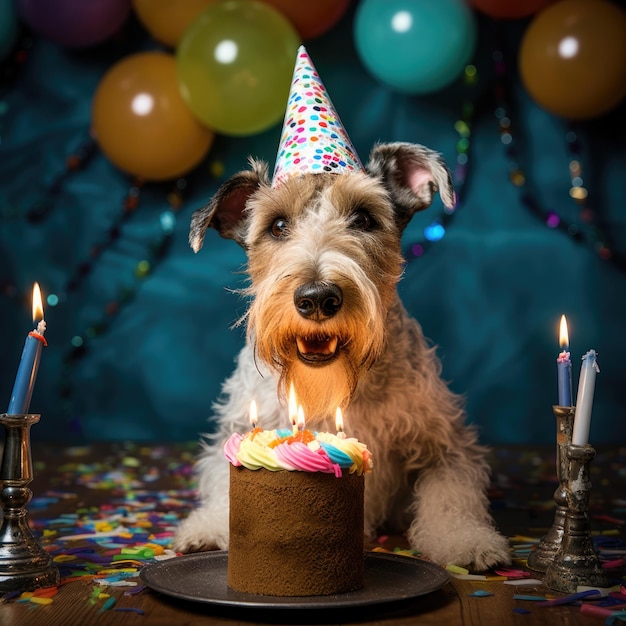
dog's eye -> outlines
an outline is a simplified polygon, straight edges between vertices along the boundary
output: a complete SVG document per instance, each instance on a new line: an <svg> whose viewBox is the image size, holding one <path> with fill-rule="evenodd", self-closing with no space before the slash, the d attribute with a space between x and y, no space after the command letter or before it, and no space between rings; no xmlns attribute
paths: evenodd
<svg viewBox="0 0 626 626"><path fill-rule="evenodd" d="M353 212L350 217L350 225L354 228L359 230L368 231L372 230L375 225L375 223L373 219L367 211L361 209Z"/></svg>
<svg viewBox="0 0 626 626"><path fill-rule="evenodd" d="M276 238L282 238L288 235L288 222L283 218L277 218L272 222L270 230L272 236Z"/></svg>

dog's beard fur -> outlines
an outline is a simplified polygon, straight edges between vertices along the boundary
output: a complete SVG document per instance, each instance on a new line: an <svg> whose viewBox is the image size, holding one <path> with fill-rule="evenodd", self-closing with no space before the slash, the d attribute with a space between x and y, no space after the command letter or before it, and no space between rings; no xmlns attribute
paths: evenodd
<svg viewBox="0 0 626 626"><path fill-rule="evenodd" d="M384 349L384 327L380 313L381 304L375 290L368 303L351 291L349 286L344 284L343 289L346 302L340 312L332 318L323 322L312 322L299 316L293 304L294 281L289 274L277 282L271 281L255 287L256 296L248 312L248 329L257 357L272 367L279 374L279 393L286 398L289 387L293 384L298 403L303 408L307 423L314 425L335 414L337 407L346 408L362 373L370 367ZM308 364L299 359L297 347L298 336L307 339L337 337L337 355L327 362L319 364Z"/></svg>

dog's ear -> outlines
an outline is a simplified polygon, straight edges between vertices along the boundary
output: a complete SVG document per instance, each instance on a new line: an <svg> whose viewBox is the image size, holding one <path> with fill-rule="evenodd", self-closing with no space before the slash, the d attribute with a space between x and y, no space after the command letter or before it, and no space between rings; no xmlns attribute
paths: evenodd
<svg viewBox="0 0 626 626"><path fill-rule="evenodd" d="M450 209L454 206L455 198L451 175L440 154L418 144L397 142L375 145L371 152L369 161L366 167L369 174L381 178L391 195L396 207L398 224L403 230L415 213L424 209L431 205L435 193L439 191L443 204Z"/></svg>
<svg viewBox="0 0 626 626"><path fill-rule="evenodd" d="M250 197L258 190L260 186L269 184L267 164L256 160L251 160L251 170L242 171L234 175L221 185L217 192L207 204L193 213L190 227L189 242L194 252L198 252L202 247L207 228L214 228L222 237L234 240L245 248L245 208Z"/></svg>

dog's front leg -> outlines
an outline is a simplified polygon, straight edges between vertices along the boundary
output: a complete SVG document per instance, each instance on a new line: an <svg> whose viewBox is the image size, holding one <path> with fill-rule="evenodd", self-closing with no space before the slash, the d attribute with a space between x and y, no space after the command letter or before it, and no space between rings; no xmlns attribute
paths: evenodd
<svg viewBox="0 0 626 626"><path fill-rule="evenodd" d="M198 494L201 501L200 506L191 512L189 516L181 522L174 539L173 546L174 550L186 553L228 548L229 534L229 464L222 451L223 445L215 445L206 448L203 456L198 462L197 469L199 477Z"/></svg>
<svg viewBox="0 0 626 626"><path fill-rule="evenodd" d="M496 565L510 563L510 553L507 539L497 532L488 510L488 500L486 493L488 482L488 469L485 463L478 461L478 455L468 452L465 456L462 451L452 459L442 460L423 469L415 485L412 509L414 514L413 521L408 532L408 538L411 546L422 551L433 560L441 564L455 564L481 571Z"/></svg>

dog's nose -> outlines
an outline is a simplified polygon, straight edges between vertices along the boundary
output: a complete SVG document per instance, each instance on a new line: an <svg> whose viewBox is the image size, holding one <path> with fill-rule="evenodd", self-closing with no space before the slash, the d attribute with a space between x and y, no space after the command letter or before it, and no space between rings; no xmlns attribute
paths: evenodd
<svg viewBox="0 0 626 626"><path fill-rule="evenodd" d="M321 320L333 317L341 308L343 301L343 297L342 290L336 285L331 283L317 282L313 282L304 284L297 288L294 294L294 303L297 310L302 317L309 319L314 319Z"/></svg>

